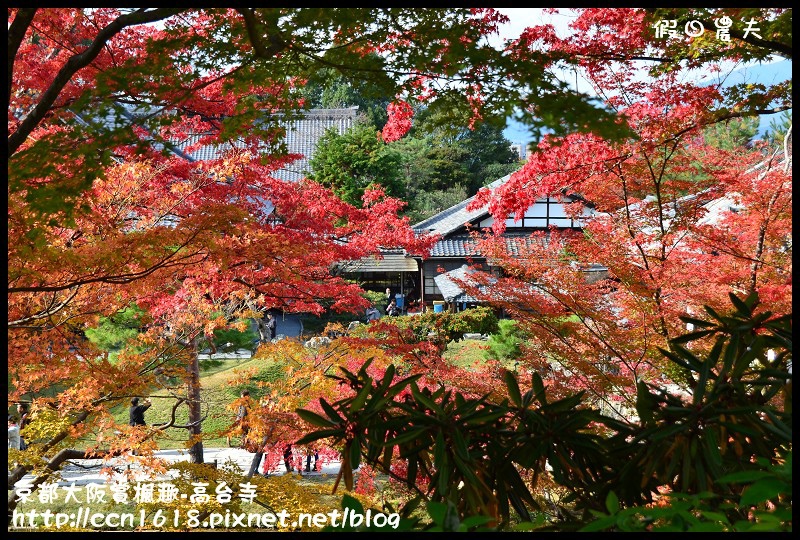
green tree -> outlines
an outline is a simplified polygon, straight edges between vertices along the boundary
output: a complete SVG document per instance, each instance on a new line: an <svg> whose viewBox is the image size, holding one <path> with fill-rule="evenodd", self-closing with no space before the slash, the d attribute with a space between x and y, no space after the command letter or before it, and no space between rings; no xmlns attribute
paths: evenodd
<svg viewBox="0 0 800 540"><path fill-rule="evenodd" d="M482 122L473 130L466 130L459 140L459 146L464 149L465 158L463 162L467 169L469 178L467 186L469 195L474 195L480 188L493 181L513 171L520 166L518 155L511 149L510 142L505 138L501 127Z"/></svg>
<svg viewBox="0 0 800 540"><path fill-rule="evenodd" d="M758 131L759 119L756 117L746 117L744 118L735 118L711 125L707 127L703 130L703 135L707 143L712 146L725 150L732 150L748 146L755 137Z"/></svg>
<svg viewBox="0 0 800 540"><path fill-rule="evenodd" d="M406 214L410 219L412 223L418 223L463 201L468 197L467 192L465 187L461 185L456 185L449 188L438 190L419 190L411 199Z"/></svg>
<svg viewBox="0 0 800 540"><path fill-rule="evenodd" d="M427 157L433 161L437 177L427 188L439 190L458 184L463 185L466 189L468 196L474 195L481 187L511 172L519 167L518 156L511 148L511 144L503 134L504 125L489 121L480 122L473 125L468 116L457 111L445 112L424 108L418 114L410 133L412 136L423 137L429 142L431 148Z"/></svg>
<svg viewBox="0 0 800 540"><path fill-rule="evenodd" d="M359 122L342 135L331 129L323 135L313 156L309 161L311 171L309 178L333 190L344 201L360 207L365 189L374 185L381 185L389 195L402 199L405 191L400 172L400 156L391 147L382 141L374 125L366 122Z"/></svg>
<svg viewBox="0 0 800 540"><path fill-rule="evenodd" d="M102 350L113 352L118 351L134 340L141 330L147 318L147 313L136 305L130 305L110 316L100 316L97 327L86 328L85 334L88 339Z"/></svg>
<svg viewBox="0 0 800 540"><path fill-rule="evenodd" d="M470 182L470 176L466 164L469 158L466 149L457 143L443 143L439 141L435 141L426 154L434 175L429 179L429 183L425 185L418 184L414 186L417 192L428 189L435 190L441 190L456 186L462 186L466 189Z"/></svg>
<svg viewBox="0 0 800 540"><path fill-rule="evenodd" d="M784 140L787 134L790 133L792 126L792 115L791 111L785 111L771 121L769 127L765 136L766 140L772 145L780 146L784 144Z"/></svg>
<svg viewBox="0 0 800 540"><path fill-rule="evenodd" d="M515 321L510 319L502 319L498 321L499 332L489 336L488 347L485 353L486 359L507 360L517 360L521 355L521 349L524 339L519 327Z"/></svg>

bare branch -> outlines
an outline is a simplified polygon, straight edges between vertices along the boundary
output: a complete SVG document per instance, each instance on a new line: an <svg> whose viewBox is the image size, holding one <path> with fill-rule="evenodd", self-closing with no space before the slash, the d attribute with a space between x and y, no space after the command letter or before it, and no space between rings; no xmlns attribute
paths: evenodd
<svg viewBox="0 0 800 540"><path fill-rule="evenodd" d="M276 31L268 35L269 45L264 44L262 37L258 31L258 22L251 8L239 8L235 10L243 16L245 22L245 26L250 42L253 47L256 57L263 59L268 59L273 57L279 52L287 48L287 43L283 41Z"/></svg>
<svg viewBox="0 0 800 540"><path fill-rule="evenodd" d="M176 409L186 400L183 398L179 398L173 406L171 411L171 415L170 419L167 423L163 424L154 424L153 428L154 427L162 431L174 426L176 419Z"/></svg>

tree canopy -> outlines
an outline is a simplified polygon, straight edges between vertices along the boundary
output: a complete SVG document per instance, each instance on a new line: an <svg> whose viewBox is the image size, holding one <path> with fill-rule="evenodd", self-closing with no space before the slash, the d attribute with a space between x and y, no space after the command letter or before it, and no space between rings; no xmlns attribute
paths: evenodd
<svg viewBox="0 0 800 540"><path fill-rule="evenodd" d="M708 145L702 128L727 119L791 110L791 81L727 88L690 82L686 70L711 69L720 61L791 57L791 9L581 9L565 38L548 26L532 26L497 50L486 40L505 18L491 8L9 8L8 13L8 332L9 403L32 402L34 439L27 451L10 454L9 511L15 506L14 483L31 472L38 487L68 458L138 453L132 458L148 464L160 433L175 426L188 429L194 459L202 461L203 404L198 377L199 345L272 309L298 312L359 311L368 305L359 287L331 271L338 263L374 255L388 245L424 257L435 239L414 234L392 189L358 184L343 200L317 181L283 182L274 173L297 157L286 153L283 125L310 104L302 88L321 69L331 69L348 84L389 98L386 125L367 134L382 145L403 144L420 101L435 126L457 118L454 144L437 146L444 166L420 170L476 186L471 152L482 142L502 150L492 127L516 112L543 136L527 163L496 191L479 190L473 205L489 205L495 230L476 232L476 242L501 272L467 291L514 316L526 341L517 361L531 375L524 389L494 361L473 371L449 365L442 359L441 322L435 316L417 328L377 324L359 341L343 340L335 355L316 354L276 385L258 433L280 443L270 427L283 420L293 438L315 426L325 428L301 441L325 440L344 448L342 474L349 489L358 463L381 464L424 500L452 503L460 519L478 511L499 524L538 507L527 490L546 474L568 488L579 512L650 502L658 486L697 492L715 485L728 465L745 474L780 465L791 445L791 123L780 147ZM519 217L541 196L579 195L571 207L576 217L588 207L594 214L581 233L541 230L514 247L496 237L510 215ZM133 427L115 423L111 409L140 394L190 408L189 424ZM657 37L658 21L675 19L678 29L701 20L702 36ZM579 94L558 76L562 67L582 70L596 94ZM731 18L730 41L719 39L712 28L723 16ZM141 324L137 333L106 331L108 323ZM585 270L603 266L603 279L587 282ZM729 515L746 521L753 513L745 506ZM698 446L703 452L703 470L692 471ZM725 487L726 505L743 490ZM644 447L657 434L665 447ZM402 165L412 169L421 147ZM688 321L700 330L682 337ZM306 349L288 351L303 361Z"/></svg>
<svg viewBox="0 0 800 540"><path fill-rule="evenodd" d="M370 187L381 187L388 195L401 199L406 199L405 187L401 177L400 158L397 151L383 141L374 125L366 122L359 122L342 135L331 129L321 137L314 155L309 161L311 171L309 178L329 188L344 201L357 206L361 204L365 190Z"/></svg>

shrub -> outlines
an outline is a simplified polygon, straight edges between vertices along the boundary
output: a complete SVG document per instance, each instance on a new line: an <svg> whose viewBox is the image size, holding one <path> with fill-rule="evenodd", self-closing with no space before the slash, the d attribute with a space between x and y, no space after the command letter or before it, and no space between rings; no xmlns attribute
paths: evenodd
<svg viewBox="0 0 800 540"><path fill-rule="evenodd" d="M486 359L492 359L501 361L506 360L517 360L522 354L521 346L524 340L521 329L515 321L508 319L498 320L498 332L491 335L488 342L488 347L485 353Z"/></svg>
<svg viewBox="0 0 800 540"><path fill-rule="evenodd" d="M400 515L409 516L421 502L454 503L457 519L488 515L502 529L518 518L541 530L791 531L791 463L792 441L791 387L792 315L776 316L760 308L755 293L743 300L731 295L734 310L724 315L706 306L707 319L680 318L699 329L672 339L661 354L684 370L691 384L691 398L643 380L637 385L636 418L619 419L606 416L585 402L585 390L555 400L537 372L521 387L514 372L502 372L506 389L480 396L465 395L442 384L436 388L416 383L426 374L417 373L398 381L394 365L389 365L380 379L367 374L368 360L356 374L346 370L336 379L353 389L353 394L333 403L322 402L325 415L299 409L300 417L320 429L301 438L299 445L322 439L343 447L342 474L347 488L352 489L352 473L362 461L417 488L421 480L428 484L401 507ZM538 480L548 473L567 496L543 505L534 495ZM701 339L714 344L709 351L694 351L687 345ZM447 316L425 316L415 323L448 321ZM667 506L651 507L665 500L657 493L674 493ZM538 522L540 514L548 513L550 524Z"/></svg>
<svg viewBox="0 0 800 540"><path fill-rule="evenodd" d="M418 341L428 340L430 334L434 334L445 343L458 339L465 333L473 333L490 334L498 331L498 319L494 312L489 307L476 307L458 313L444 312L426 312L413 316L386 318L385 320L401 328L407 328L411 330Z"/></svg>
<svg viewBox="0 0 800 540"><path fill-rule="evenodd" d="M497 316L491 308L483 306L472 308L454 314L451 324L451 329L452 333L469 333L492 334L497 333L499 329Z"/></svg>

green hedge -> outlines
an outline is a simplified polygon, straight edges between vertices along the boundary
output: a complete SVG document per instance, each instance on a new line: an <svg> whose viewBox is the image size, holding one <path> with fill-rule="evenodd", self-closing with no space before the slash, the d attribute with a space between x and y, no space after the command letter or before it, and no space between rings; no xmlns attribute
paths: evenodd
<svg viewBox="0 0 800 540"><path fill-rule="evenodd" d="M430 334L434 334L446 343L461 338L464 333L494 334L498 332L498 319L492 308L480 306L456 313L448 312L425 312L418 315L391 317L386 317L380 320L394 324L401 328L410 328L419 341L427 340Z"/></svg>

